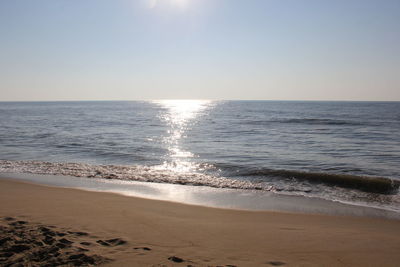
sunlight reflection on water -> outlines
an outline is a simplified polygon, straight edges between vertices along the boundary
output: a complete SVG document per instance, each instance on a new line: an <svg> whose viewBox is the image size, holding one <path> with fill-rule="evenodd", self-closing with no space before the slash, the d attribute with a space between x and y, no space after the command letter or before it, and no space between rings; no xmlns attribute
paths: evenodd
<svg viewBox="0 0 400 267"><path fill-rule="evenodd" d="M189 151L185 150L182 146L183 139L187 137L187 132L190 128L198 119L202 115L211 108L212 101L208 100L161 100L152 102L162 107L165 110L159 114L160 119L164 121L168 126L168 135L164 137L162 142L167 146L169 160L163 162L163 164L155 167L157 169L165 169L181 173L186 172L192 172L197 170L198 168L197 164L189 160L189 159L197 156Z"/></svg>

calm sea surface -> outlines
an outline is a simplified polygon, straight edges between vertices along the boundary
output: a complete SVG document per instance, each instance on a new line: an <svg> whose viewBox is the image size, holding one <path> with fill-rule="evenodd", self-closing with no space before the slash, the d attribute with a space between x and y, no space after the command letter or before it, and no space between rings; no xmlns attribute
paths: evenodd
<svg viewBox="0 0 400 267"><path fill-rule="evenodd" d="M290 102L268 101L233 101L169 100L165 101L103 102L0 102L0 171L67 175L202 185L217 187L274 191L281 194L293 194L327 199L400 211L400 197L397 186L400 179L400 102Z"/></svg>

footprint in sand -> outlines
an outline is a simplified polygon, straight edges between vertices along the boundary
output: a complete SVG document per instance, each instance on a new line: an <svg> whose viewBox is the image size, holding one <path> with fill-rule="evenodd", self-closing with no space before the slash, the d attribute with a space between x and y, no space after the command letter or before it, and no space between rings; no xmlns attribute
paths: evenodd
<svg viewBox="0 0 400 267"><path fill-rule="evenodd" d="M281 266L286 264L286 263L278 261L270 261L266 263L273 266Z"/></svg>
<svg viewBox="0 0 400 267"><path fill-rule="evenodd" d="M113 238L115 239L103 240L97 240L96 242L101 245L104 246L118 246L123 245L127 243L128 242L124 240L119 238Z"/></svg>
<svg viewBox="0 0 400 267"><path fill-rule="evenodd" d="M3 217L3 224L0 220L0 266L30 266L34 265L47 266L57 266L61 265L68 266L79 266L96 265L111 261L111 259L95 254L87 249L79 247L74 245L75 242L84 241L79 239L88 234L83 232L69 232L65 233L55 226L43 225L15 219L11 217ZM113 244L119 244L118 240L106 240Z"/></svg>
<svg viewBox="0 0 400 267"><path fill-rule="evenodd" d="M137 250L141 250L150 251L151 249L147 247L136 247L133 249Z"/></svg>
<svg viewBox="0 0 400 267"><path fill-rule="evenodd" d="M178 263L180 263L184 261L183 259L175 256L172 256L168 258L168 260Z"/></svg>

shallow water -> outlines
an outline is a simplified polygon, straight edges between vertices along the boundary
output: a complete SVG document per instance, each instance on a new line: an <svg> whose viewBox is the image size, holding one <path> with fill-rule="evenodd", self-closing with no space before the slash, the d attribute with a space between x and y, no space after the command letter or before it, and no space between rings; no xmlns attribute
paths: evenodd
<svg viewBox="0 0 400 267"><path fill-rule="evenodd" d="M400 211L400 200L397 183L392 181L400 181L400 102L290 102L268 101L183 101L102 102L48 102L0 103L0 171L66 175L198 185L204 185L219 188L238 188L265 191L272 191L282 194L321 198Z"/></svg>
<svg viewBox="0 0 400 267"><path fill-rule="evenodd" d="M362 206L357 206L316 198L286 195L263 191L242 189L225 189L202 186L195 186L165 183L159 183L96 178L90 179L78 177L51 175L0 173L0 179L13 180L38 184L47 185L54 187L72 188L90 191L114 193L131 197L136 197L182 203L187 204L218 208L242 210L265 211L277 211L313 214L324 214L346 216L357 216L378 217L400 220L400 213L386 210Z"/></svg>

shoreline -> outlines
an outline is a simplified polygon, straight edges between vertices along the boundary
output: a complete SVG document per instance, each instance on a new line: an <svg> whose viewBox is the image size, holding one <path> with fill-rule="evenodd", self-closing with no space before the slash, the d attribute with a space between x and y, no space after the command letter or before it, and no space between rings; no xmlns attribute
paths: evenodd
<svg viewBox="0 0 400 267"><path fill-rule="evenodd" d="M47 186L12 180L0 179L0 215L4 218L8 216L22 219L29 222L50 225L60 228L87 232L99 239L105 240L122 239L126 244L108 249L98 244L89 248L89 253L96 253L113 260L104 266L185 266L189 265L196 266L275 266L279 265L330 266L396 266L400 261L400 222L396 220L350 216L337 216L317 214L307 214L267 211L251 211L222 209L189 205L100 192L93 192L74 189ZM183 259L183 263L175 262L172 257Z"/></svg>
<svg viewBox="0 0 400 267"><path fill-rule="evenodd" d="M315 197L281 194L269 191L248 190L242 189L218 188L204 186L184 185L164 183L145 182L114 179L107 179L52 175L44 175L24 173L0 173L0 179L9 179L54 187L71 188L93 192L105 192L114 193L125 196L165 201L205 207L239 210L266 211L284 212L306 214L320 214L346 216L374 217L400 220L400 212L379 207L336 201Z"/></svg>

